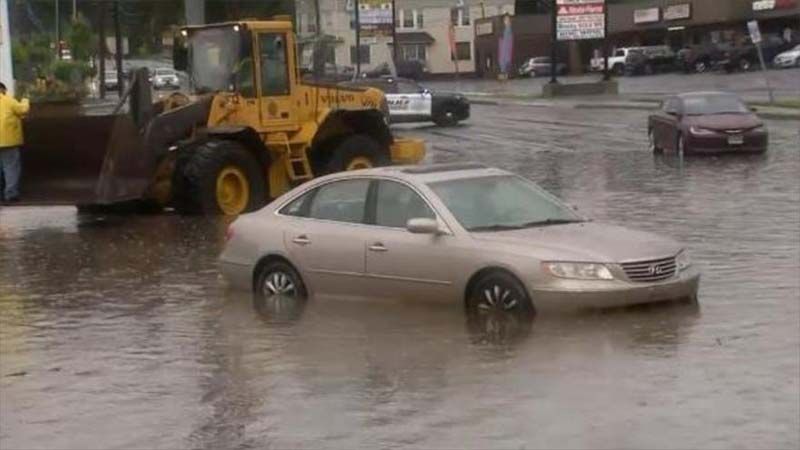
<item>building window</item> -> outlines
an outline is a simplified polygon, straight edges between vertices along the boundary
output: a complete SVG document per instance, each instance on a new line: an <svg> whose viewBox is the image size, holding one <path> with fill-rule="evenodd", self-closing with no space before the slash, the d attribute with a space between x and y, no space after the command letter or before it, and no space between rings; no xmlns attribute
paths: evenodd
<svg viewBox="0 0 800 450"><path fill-rule="evenodd" d="M397 12L397 27L401 29L421 29L424 25L424 21L423 10L409 9L402 9Z"/></svg>
<svg viewBox="0 0 800 450"><path fill-rule="evenodd" d="M462 61L467 61L471 60L471 42L456 42L455 47L455 56L457 60ZM452 56L451 54L451 59L453 59Z"/></svg>
<svg viewBox="0 0 800 450"><path fill-rule="evenodd" d="M469 11L468 7L460 7L456 8L451 8L451 26L470 26L470 18Z"/></svg>
<svg viewBox="0 0 800 450"><path fill-rule="evenodd" d="M402 10L403 19L401 23L402 23L402 28L414 28L414 17L413 10L412 10L404 9L406 10Z"/></svg>
<svg viewBox="0 0 800 450"><path fill-rule="evenodd" d="M360 64L370 64L370 45L360 45ZM356 55L356 46L350 46L350 58L351 64L357 64Z"/></svg>
<svg viewBox="0 0 800 450"><path fill-rule="evenodd" d="M426 48L425 44L406 44L400 46L401 57L403 61L426 61Z"/></svg>

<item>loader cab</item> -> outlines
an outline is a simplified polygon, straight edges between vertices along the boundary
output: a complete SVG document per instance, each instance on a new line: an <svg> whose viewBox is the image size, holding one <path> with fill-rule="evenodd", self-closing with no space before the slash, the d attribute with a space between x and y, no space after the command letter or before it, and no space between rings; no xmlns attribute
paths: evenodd
<svg viewBox="0 0 800 450"><path fill-rule="evenodd" d="M188 75L191 93L197 95L214 93L221 97L233 99L236 104L234 113L217 113L216 117L226 117L238 124L246 124L260 131L288 131L298 128L297 113L292 101L296 80L294 45L291 22L275 21L230 23L208 26L184 28L176 42L174 60L176 70L185 70ZM216 115L212 110L211 118Z"/></svg>

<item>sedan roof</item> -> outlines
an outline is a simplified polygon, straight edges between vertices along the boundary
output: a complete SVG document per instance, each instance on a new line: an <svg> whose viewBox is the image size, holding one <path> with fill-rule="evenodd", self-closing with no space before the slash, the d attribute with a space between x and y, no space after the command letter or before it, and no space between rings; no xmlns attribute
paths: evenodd
<svg viewBox="0 0 800 450"><path fill-rule="evenodd" d="M490 167L477 163L459 163L455 164L435 164L415 166L391 166L338 173L326 178L346 178L358 176L384 176L420 183L426 183L458 179L497 175L511 175L511 173L497 168Z"/></svg>
<svg viewBox="0 0 800 450"><path fill-rule="evenodd" d="M679 94L676 96L682 99L689 98L701 97L718 96L739 96L736 94L731 92L719 91L698 91L694 92L688 92Z"/></svg>

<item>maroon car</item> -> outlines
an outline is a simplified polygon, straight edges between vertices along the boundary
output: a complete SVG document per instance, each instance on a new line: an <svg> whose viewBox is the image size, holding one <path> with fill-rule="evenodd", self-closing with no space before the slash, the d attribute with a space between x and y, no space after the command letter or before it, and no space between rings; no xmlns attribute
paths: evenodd
<svg viewBox="0 0 800 450"><path fill-rule="evenodd" d="M681 154L690 153L748 152L757 153L766 152L768 145L768 133L763 123L751 109L736 94L721 92L695 92L668 97L663 103L661 110L649 117L648 126L650 149L655 152L666 150L674 151Z"/></svg>

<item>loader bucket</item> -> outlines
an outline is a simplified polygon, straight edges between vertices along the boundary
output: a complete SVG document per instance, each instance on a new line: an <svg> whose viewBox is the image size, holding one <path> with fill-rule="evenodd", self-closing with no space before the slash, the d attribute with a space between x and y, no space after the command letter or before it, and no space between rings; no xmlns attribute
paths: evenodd
<svg viewBox="0 0 800 450"><path fill-rule="evenodd" d="M108 204L141 198L150 182L155 163L152 157L145 152L141 136L130 114L80 114L76 108L71 110L51 105L36 105L23 125L25 141L23 152L22 198L25 203L40 204Z"/></svg>

